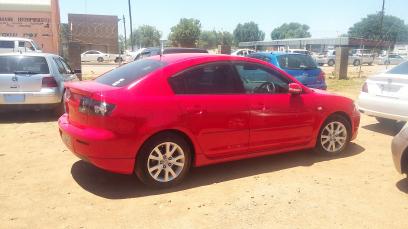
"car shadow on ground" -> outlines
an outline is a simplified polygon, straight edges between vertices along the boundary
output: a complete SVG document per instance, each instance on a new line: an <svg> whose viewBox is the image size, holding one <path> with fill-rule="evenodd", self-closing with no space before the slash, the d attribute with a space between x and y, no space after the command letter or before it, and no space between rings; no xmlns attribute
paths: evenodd
<svg viewBox="0 0 408 229"><path fill-rule="evenodd" d="M150 189L139 182L136 176L115 174L104 171L93 166L83 161L78 161L74 163L71 169L71 173L75 181L84 189L89 192L104 198L111 199L122 199L164 194L213 184L227 181L286 169L301 166L311 166L317 162L333 160L341 158L354 156L360 154L365 150L362 146L352 143L345 152L337 156L324 156L318 155L311 151L301 151L243 160L239 161L231 162L192 169L188 177L178 186L173 188L162 190L155 190Z"/></svg>
<svg viewBox="0 0 408 229"><path fill-rule="evenodd" d="M384 124L378 123L366 125L361 128L363 128L367 130L383 134L385 135L394 136L398 134L404 126L405 124L405 122L397 122L397 123L386 125L388 124Z"/></svg>
<svg viewBox="0 0 408 229"><path fill-rule="evenodd" d="M398 182L397 183L396 185L399 190L403 192L408 194L408 177L407 177L403 179Z"/></svg>
<svg viewBox="0 0 408 229"><path fill-rule="evenodd" d="M57 121L58 119L57 115L51 110L43 110L39 111L31 110L15 110L17 111L12 111L0 112L0 123L27 123L46 122L50 122Z"/></svg>

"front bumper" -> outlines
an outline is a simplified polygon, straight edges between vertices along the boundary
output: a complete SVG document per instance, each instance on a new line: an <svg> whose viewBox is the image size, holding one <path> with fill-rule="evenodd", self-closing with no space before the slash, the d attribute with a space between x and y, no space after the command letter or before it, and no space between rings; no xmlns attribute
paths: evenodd
<svg viewBox="0 0 408 229"><path fill-rule="evenodd" d="M0 105L12 105L21 104L19 105L26 104L56 104L61 102L62 96L62 95L57 88L43 88L45 89L41 89L41 91L37 92L0 92ZM5 98L8 96L17 96L25 98L22 100L11 101Z"/></svg>
<svg viewBox="0 0 408 229"><path fill-rule="evenodd" d="M408 139L400 133L401 134L396 135L393 140L392 143L392 155L395 167L398 172L402 174L403 173L408 173L408 171L402 171L402 163L408 163L407 161L403 161L403 158L408 156L403 154L406 153L408 153L407 151L408 145Z"/></svg>
<svg viewBox="0 0 408 229"><path fill-rule="evenodd" d="M134 169L135 159L135 149L129 145L129 141L125 139L121 139L113 133L107 130L84 127L80 127L70 124L68 120L68 115L64 114L58 121L60 135L65 145L78 157L102 169L116 173L127 174L132 174Z"/></svg>
<svg viewBox="0 0 408 229"><path fill-rule="evenodd" d="M357 102L358 108L360 112L369 116L379 117L389 119L400 121L408 121L408 101L397 99L385 97L377 96L370 95L366 93L361 93Z"/></svg>

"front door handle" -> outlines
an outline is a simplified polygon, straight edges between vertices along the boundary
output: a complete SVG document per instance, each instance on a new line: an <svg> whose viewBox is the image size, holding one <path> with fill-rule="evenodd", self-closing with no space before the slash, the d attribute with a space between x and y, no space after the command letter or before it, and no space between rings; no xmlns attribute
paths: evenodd
<svg viewBox="0 0 408 229"><path fill-rule="evenodd" d="M264 103L260 103L251 107L253 108L251 109L261 111L266 111L267 109L265 104Z"/></svg>

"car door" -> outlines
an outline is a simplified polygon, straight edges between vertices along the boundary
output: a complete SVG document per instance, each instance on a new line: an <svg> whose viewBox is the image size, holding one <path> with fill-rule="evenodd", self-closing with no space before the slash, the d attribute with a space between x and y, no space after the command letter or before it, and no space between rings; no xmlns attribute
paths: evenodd
<svg viewBox="0 0 408 229"><path fill-rule="evenodd" d="M249 109L248 98L245 94L242 85L229 63L212 63L193 67L176 76L170 78L169 81L176 95L177 100L184 115L182 115L185 125L196 137L202 150L207 157L226 157L246 153L248 149L249 139Z"/></svg>
<svg viewBox="0 0 408 229"><path fill-rule="evenodd" d="M243 83L245 89L249 96L250 112L250 129L249 150L253 152L267 150L278 151L283 149L300 147L308 143L312 140L312 131L315 118L312 103L313 105L312 97L303 94L297 95L292 95L288 93L288 85L291 80L272 69L262 65L244 62L234 64L235 69L239 75Z"/></svg>

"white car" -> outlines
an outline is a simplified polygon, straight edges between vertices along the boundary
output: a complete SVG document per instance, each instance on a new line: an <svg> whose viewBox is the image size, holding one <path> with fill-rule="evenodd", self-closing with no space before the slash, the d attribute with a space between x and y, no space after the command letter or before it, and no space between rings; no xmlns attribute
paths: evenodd
<svg viewBox="0 0 408 229"><path fill-rule="evenodd" d="M247 49L238 49L231 53L232 56L246 56L248 55L256 52L255 50Z"/></svg>
<svg viewBox="0 0 408 229"><path fill-rule="evenodd" d="M358 108L361 113L371 116L376 117L379 122L400 121L408 121L408 62L405 62L384 73L368 78L363 87L358 100Z"/></svg>
<svg viewBox="0 0 408 229"><path fill-rule="evenodd" d="M390 55L381 56L377 59L377 63L381 65L381 64L388 65L397 65L402 63L406 61L403 57L397 54L388 54Z"/></svg>
<svg viewBox="0 0 408 229"><path fill-rule="evenodd" d="M0 53L24 52L42 52L38 45L32 40L31 39L16 37L0 37Z"/></svg>
<svg viewBox="0 0 408 229"><path fill-rule="evenodd" d="M117 62L121 62L122 60L121 56L117 54L111 54L105 53L95 50L90 50L81 54L81 62L98 62L100 63L105 62L109 62L113 61L117 63Z"/></svg>

